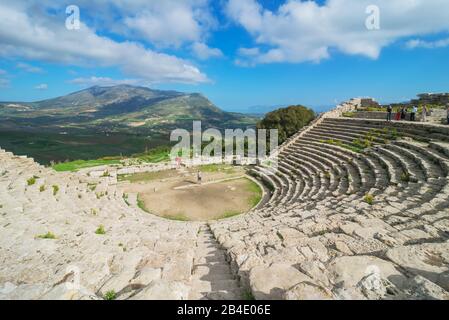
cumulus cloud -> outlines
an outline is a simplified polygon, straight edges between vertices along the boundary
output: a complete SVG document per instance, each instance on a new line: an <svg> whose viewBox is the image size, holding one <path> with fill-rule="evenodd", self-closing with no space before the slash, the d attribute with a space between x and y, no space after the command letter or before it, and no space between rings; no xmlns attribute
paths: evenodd
<svg viewBox="0 0 449 320"><path fill-rule="evenodd" d="M134 85L139 84L142 82L140 80L136 79L114 79L107 77L101 77L91 76L93 77L83 78L76 78L68 82L71 82L69 83L85 86L113 86L123 84Z"/></svg>
<svg viewBox="0 0 449 320"><path fill-rule="evenodd" d="M192 45L192 51L196 57L200 59L201 60L206 60L210 58L218 58L223 56L223 54L221 50L217 48L212 48L203 43L202 43L197 42Z"/></svg>
<svg viewBox="0 0 449 320"><path fill-rule="evenodd" d="M40 84L36 86L35 85L35 89L40 90L46 90L48 89L48 85L45 83L41 84Z"/></svg>
<svg viewBox="0 0 449 320"><path fill-rule="evenodd" d="M177 47L181 45L185 42L190 42L199 40L201 35L201 27L195 19L193 10L188 4L181 1L177 3L173 1L157 1L152 4L158 3L133 17L129 17L125 18L125 24L131 29L133 29L148 40L158 45L165 46L170 46L172 45Z"/></svg>
<svg viewBox="0 0 449 320"><path fill-rule="evenodd" d="M406 44L407 48L411 49L418 48L424 48L428 49L441 48L448 47L449 45L449 38L439 40L435 41L427 41L419 39L415 39L409 40Z"/></svg>
<svg viewBox="0 0 449 320"><path fill-rule="evenodd" d="M20 62L21 63L17 63L16 67L27 72L32 73L41 73L44 71L41 68L37 67L31 65L26 63Z"/></svg>
<svg viewBox="0 0 449 320"><path fill-rule="evenodd" d="M199 83L208 81L207 76L191 63L171 55L156 52L146 48L141 44L129 41L119 42L104 36L97 35L95 31L81 22L81 30L66 30L64 23L56 19L50 19L46 14L39 11L33 11L33 19L27 11L28 7L20 8L13 5L0 3L0 56L7 57L16 56L28 59L42 60L50 62L81 66L118 67L126 74L152 82L168 82Z"/></svg>
<svg viewBox="0 0 449 320"><path fill-rule="evenodd" d="M252 63L297 62L313 61L317 62L330 57L332 50L337 50L345 54L365 56L374 59L378 58L383 48L403 38L419 35L421 36L438 32L449 32L449 21L446 16L449 9L449 2L445 0L345 0L328 0L322 5L312 1L288 0L275 11L268 10L255 0L228 0L225 7L226 15L250 33L261 52L253 55L239 53ZM369 15L367 8L372 5L376 5L380 11L380 30L373 30L366 28L366 22ZM238 61L244 61L241 56Z"/></svg>

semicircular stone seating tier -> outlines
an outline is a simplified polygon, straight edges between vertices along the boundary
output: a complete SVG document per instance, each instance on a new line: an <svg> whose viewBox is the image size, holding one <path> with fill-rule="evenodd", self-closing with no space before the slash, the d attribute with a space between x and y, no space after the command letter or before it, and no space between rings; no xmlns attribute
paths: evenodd
<svg viewBox="0 0 449 320"><path fill-rule="evenodd" d="M262 167L253 167L253 174L270 187L271 199L249 215L211 224L214 235L228 252L234 269L245 286L249 287L256 298L321 299L448 299L449 275L449 127L419 123L389 123L382 121L336 117L325 117L282 147L278 159L278 169L274 172Z"/></svg>
<svg viewBox="0 0 449 320"><path fill-rule="evenodd" d="M266 185L267 200L247 214L228 219L206 223L170 221L147 214L138 208L136 195L123 193L111 167L112 177L95 177L80 173L58 173L39 165L29 158L17 156L0 149L0 299L98 299L114 297L118 299L236 299L253 297L257 299L449 299L449 127L411 122L391 123L378 120L342 118L341 113L354 109L358 100L353 100L325 114L280 146L277 171L258 166L251 167L251 173Z"/></svg>

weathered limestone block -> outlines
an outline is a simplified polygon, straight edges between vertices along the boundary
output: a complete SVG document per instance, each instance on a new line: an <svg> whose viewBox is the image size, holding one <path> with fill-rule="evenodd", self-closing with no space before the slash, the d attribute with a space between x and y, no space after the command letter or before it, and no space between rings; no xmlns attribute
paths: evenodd
<svg viewBox="0 0 449 320"><path fill-rule="evenodd" d="M446 243L428 243L419 245L415 245L403 247L399 247L388 250L386 254L389 259L400 266L415 274L424 277L440 286L446 290L449 290L449 243L445 242Z"/></svg>
<svg viewBox="0 0 449 320"><path fill-rule="evenodd" d="M334 291L337 295L339 299L363 299L376 297L381 299L386 298L393 291L389 288L390 283L396 288L402 288L407 281L406 277L399 272L392 263L372 256L346 256L344 257L339 257L333 260L328 267L328 269L333 277Z"/></svg>
<svg viewBox="0 0 449 320"><path fill-rule="evenodd" d="M33 300L37 299L44 294L48 287L44 284L22 284L18 286L12 283L8 282L0 286L0 300Z"/></svg>
<svg viewBox="0 0 449 320"><path fill-rule="evenodd" d="M41 300L98 300L101 299L92 292L82 287L77 289L68 287L68 283L61 283L51 289L51 290L38 298Z"/></svg>
<svg viewBox="0 0 449 320"><path fill-rule="evenodd" d="M252 293L256 299L261 300L282 299L286 291L287 291L297 284L306 281L312 281L309 277L299 271L290 265L278 263L279 264L273 264L269 267L259 266L252 269L250 273L250 284Z"/></svg>
<svg viewBox="0 0 449 320"><path fill-rule="evenodd" d="M284 294L283 299L290 300L330 300L334 299L333 293L328 289L311 282L305 281L298 284L289 290Z"/></svg>
<svg viewBox="0 0 449 320"><path fill-rule="evenodd" d="M161 279L162 271L160 268L157 268L145 267L137 271L136 276L132 279L130 283L132 284L139 285L149 285L152 281L156 280Z"/></svg>
<svg viewBox="0 0 449 320"><path fill-rule="evenodd" d="M135 300L187 300L190 289L187 285L181 282L175 281L158 280L154 281L148 286L141 290L138 294L135 295L130 299Z"/></svg>

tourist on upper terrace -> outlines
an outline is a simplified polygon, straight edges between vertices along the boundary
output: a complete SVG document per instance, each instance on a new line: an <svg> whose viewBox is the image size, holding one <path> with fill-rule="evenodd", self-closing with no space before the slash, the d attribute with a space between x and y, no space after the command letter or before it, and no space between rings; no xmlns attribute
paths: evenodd
<svg viewBox="0 0 449 320"><path fill-rule="evenodd" d="M411 112L410 121L416 121L416 113L418 112L418 108L415 104L415 107L414 105Z"/></svg>
<svg viewBox="0 0 449 320"><path fill-rule="evenodd" d="M423 122L427 122L427 115L428 109L426 105L424 105L422 109L422 117L421 121Z"/></svg>
<svg viewBox="0 0 449 320"><path fill-rule="evenodd" d="M401 120L405 120L406 119L407 109L404 105L401 109Z"/></svg>
<svg viewBox="0 0 449 320"><path fill-rule="evenodd" d="M401 119L401 113L399 109L398 110L396 113L395 118L396 121L400 121Z"/></svg>
<svg viewBox="0 0 449 320"><path fill-rule="evenodd" d="M392 118L392 107L390 104L387 108L387 121L391 122Z"/></svg>
<svg viewBox="0 0 449 320"><path fill-rule="evenodd" d="M449 126L449 104L447 104L447 123Z"/></svg>

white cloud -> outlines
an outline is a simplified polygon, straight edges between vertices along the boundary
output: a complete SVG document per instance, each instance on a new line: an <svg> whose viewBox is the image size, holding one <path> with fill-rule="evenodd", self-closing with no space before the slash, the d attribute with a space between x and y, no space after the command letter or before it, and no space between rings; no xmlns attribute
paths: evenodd
<svg viewBox="0 0 449 320"><path fill-rule="evenodd" d="M45 14L40 11L33 11L31 15L26 7L19 8L12 4L0 3L0 56L7 57L21 57L27 59L44 60L50 62L80 66L119 67L124 73L133 77L141 78L149 82L168 82L199 83L208 81L207 76L191 63L171 55L155 52L138 43L129 41L119 42L106 37L97 35L94 31L82 23L80 30L72 31L66 29L65 24L58 19L51 19Z"/></svg>
<svg viewBox="0 0 449 320"><path fill-rule="evenodd" d="M157 1L158 4L140 13L133 17L127 17L124 21L129 28L135 30L142 36L153 43L162 46L173 46L178 47L185 42L191 42L199 40L201 36L201 27L195 19L193 9L182 1L178 3L171 1Z"/></svg>
<svg viewBox="0 0 449 320"><path fill-rule="evenodd" d="M197 42L192 45L192 51L196 57L202 60L206 60L210 58L218 58L223 56L223 54L221 50L217 48L211 48L206 45L206 44L198 42Z"/></svg>
<svg viewBox="0 0 449 320"><path fill-rule="evenodd" d="M238 52L240 54L238 55L247 56L256 56L260 54L260 49L258 48L240 48Z"/></svg>
<svg viewBox="0 0 449 320"><path fill-rule="evenodd" d="M35 86L35 89L40 90L46 90L48 89L48 85L44 83L42 84L38 84L40 85Z"/></svg>
<svg viewBox="0 0 449 320"><path fill-rule="evenodd" d="M415 39L409 40L406 44L407 48L411 49L418 48L424 48L428 49L441 48L448 47L449 45L449 38L439 40L435 41L427 41L419 39Z"/></svg>
<svg viewBox="0 0 449 320"><path fill-rule="evenodd" d="M332 50L337 50L343 53L353 55L362 55L376 60L383 48L403 38L417 35L421 36L441 32L449 32L449 20L446 15L449 10L449 1L439 0L327 0L323 6L313 1L288 0L275 11L271 11L265 8L255 0L228 0L225 9L228 16L250 33L260 50L259 54L245 57L250 61L238 60L246 63L300 62L311 61L318 62L323 59L329 58ZM366 10L369 5L377 5L380 10L380 30L367 30L365 23L368 17Z"/></svg>
<svg viewBox="0 0 449 320"><path fill-rule="evenodd" d="M135 79L114 79L107 77L101 77L91 76L93 77L83 78L76 78L70 81L70 83L71 83L84 86L113 86L122 84L135 85L140 83L142 81Z"/></svg>
<svg viewBox="0 0 449 320"><path fill-rule="evenodd" d="M21 63L17 63L16 67L30 73L41 73L44 71L41 68L37 67L31 65L26 63L20 62Z"/></svg>
<svg viewBox="0 0 449 320"><path fill-rule="evenodd" d="M91 8L86 14L90 14L95 11L95 19L102 22L95 25L100 29L126 36L129 39L136 39L146 41L159 48L165 48L169 47L178 49L184 46L190 46L197 42L205 43L211 31L218 27L218 22L213 13L211 7L211 3L215 0L165 0L161 1L153 0L110 0L106 4L104 0L77 0L80 5ZM116 16L116 12L120 12L120 16Z"/></svg>

